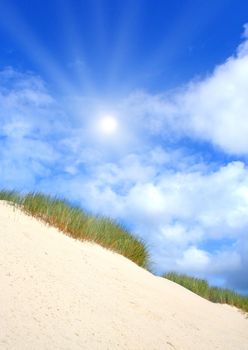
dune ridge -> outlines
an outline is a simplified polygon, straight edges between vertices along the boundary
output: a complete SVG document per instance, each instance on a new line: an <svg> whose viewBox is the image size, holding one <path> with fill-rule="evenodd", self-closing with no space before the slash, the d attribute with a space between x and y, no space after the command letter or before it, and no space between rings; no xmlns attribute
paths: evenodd
<svg viewBox="0 0 248 350"><path fill-rule="evenodd" d="M119 254L110 251L93 243L77 241L46 225L5 202L0 202L0 243L0 264L1 286L0 293L0 349L131 349L135 350L150 349L213 349L248 350L248 320L243 313L231 306L214 304L170 281L153 275Z"/></svg>

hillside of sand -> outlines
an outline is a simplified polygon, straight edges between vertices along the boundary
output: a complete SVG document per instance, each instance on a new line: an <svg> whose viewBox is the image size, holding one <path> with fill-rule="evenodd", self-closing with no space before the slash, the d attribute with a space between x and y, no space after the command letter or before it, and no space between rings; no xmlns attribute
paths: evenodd
<svg viewBox="0 0 248 350"><path fill-rule="evenodd" d="M123 257L92 243L77 241L31 217L4 202L0 202L0 346L0 350L31 350L36 349L83 350L107 349L158 350L168 349L187 350L201 349L248 350L248 320L242 312L233 307L225 305L214 304L194 294L171 281L155 276Z"/></svg>

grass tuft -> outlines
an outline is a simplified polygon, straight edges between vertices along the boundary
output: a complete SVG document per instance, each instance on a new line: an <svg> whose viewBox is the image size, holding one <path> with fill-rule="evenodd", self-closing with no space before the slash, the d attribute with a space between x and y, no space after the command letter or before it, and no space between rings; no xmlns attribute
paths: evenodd
<svg viewBox="0 0 248 350"><path fill-rule="evenodd" d="M193 292L206 299L212 302L217 303L228 304L236 307L248 313L248 297L239 294L229 289L220 288L218 287L214 287L210 286L206 280L192 277L188 276L184 274L179 274L175 272L170 272L163 275L163 277L177 283Z"/></svg>
<svg viewBox="0 0 248 350"><path fill-rule="evenodd" d="M57 228L66 234L76 239L90 241L92 241L104 247L112 250L128 258L143 268L149 269L149 257L148 250L143 240L135 237L122 226L109 218L89 215L79 207L71 204L66 200L34 192L22 195L15 191L2 190L0 193L0 200L4 200L18 207L26 213L45 222L46 223ZM223 303L235 306L248 313L248 297L240 295L232 290L209 286L208 281L173 272L170 272L163 275L163 277L179 284L204 298L216 303Z"/></svg>
<svg viewBox="0 0 248 350"><path fill-rule="evenodd" d="M144 242L140 239L135 237L122 226L109 218L89 215L83 211L80 207L72 205L68 201L39 193L29 193L25 195L21 195L17 192L4 190L0 192L0 200L5 200L19 207L26 213L43 221L50 225L55 227L66 234L76 239L83 240L92 241L102 246L118 253L126 257L134 262L138 265L144 268L149 268L149 259L148 250Z"/></svg>
<svg viewBox="0 0 248 350"><path fill-rule="evenodd" d="M0 200L4 200L9 202L13 204L20 204L22 196L16 191L1 190L0 193Z"/></svg>

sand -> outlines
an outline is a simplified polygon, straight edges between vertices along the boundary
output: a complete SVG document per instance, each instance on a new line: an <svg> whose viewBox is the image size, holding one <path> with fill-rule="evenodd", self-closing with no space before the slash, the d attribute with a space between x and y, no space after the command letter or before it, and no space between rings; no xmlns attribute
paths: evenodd
<svg viewBox="0 0 248 350"><path fill-rule="evenodd" d="M231 306L214 304L194 294L173 282L155 276L139 267L124 257L91 243L77 241L12 207L4 202L0 203L0 349L30 350L45 349L73 350L116 349L150 350L167 349L187 350L198 349L248 350L248 320L242 312Z"/></svg>

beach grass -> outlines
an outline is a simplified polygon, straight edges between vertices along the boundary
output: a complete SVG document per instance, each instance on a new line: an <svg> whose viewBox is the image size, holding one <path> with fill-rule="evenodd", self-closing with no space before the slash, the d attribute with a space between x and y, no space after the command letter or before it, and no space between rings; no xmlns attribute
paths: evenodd
<svg viewBox="0 0 248 350"><path fill-rule="evenodd" d="M38 193L30 193L23 195L15 191L10 191L2 190L0 193L0 200L4 200L9 202L18 207L26 213L41 220L46 223L57 228L66 234L76 239L94 242L102 246L118 253L126 257L138 265L144 268L149 268L149 257L148 250L144 242L140 238L136 237L127 230L124 227L108 217L94 216L87 213L78 206L73 205L66 200Z"/></svg>
<svg viewBox="0 0 248 350"><path fill-rule="evenodd" d="M127 230L124 227L108 217L94 216L89 214L82 210L79 206L73 205L67 200L35 192L22 195L19 192L2 190L0 193L0 200L5 200L24 211L26 213L58 229L68 235L78 240L94 242L106 248L116 252L126 257L138 265L149 270L150 270L150 260L147 246L142 239L136 237ZM174 272L167 272L163 277L177 283L211 302L227 304L234 306L248 313L248 297L240 295L232 290L210 286L206 280L192 277Z"/></svg>
<svg viewBox="0 0 248 350"><path fill-rule="evenodd" d="M177 283L204 298L212 302L217 303L228 304L236 307L248 313L248 297L239 294L229 289L210 286L206 280L192 277L184 274L179 274L175 272L169 272L165 274L164 273L163 277Z"/></svg>

